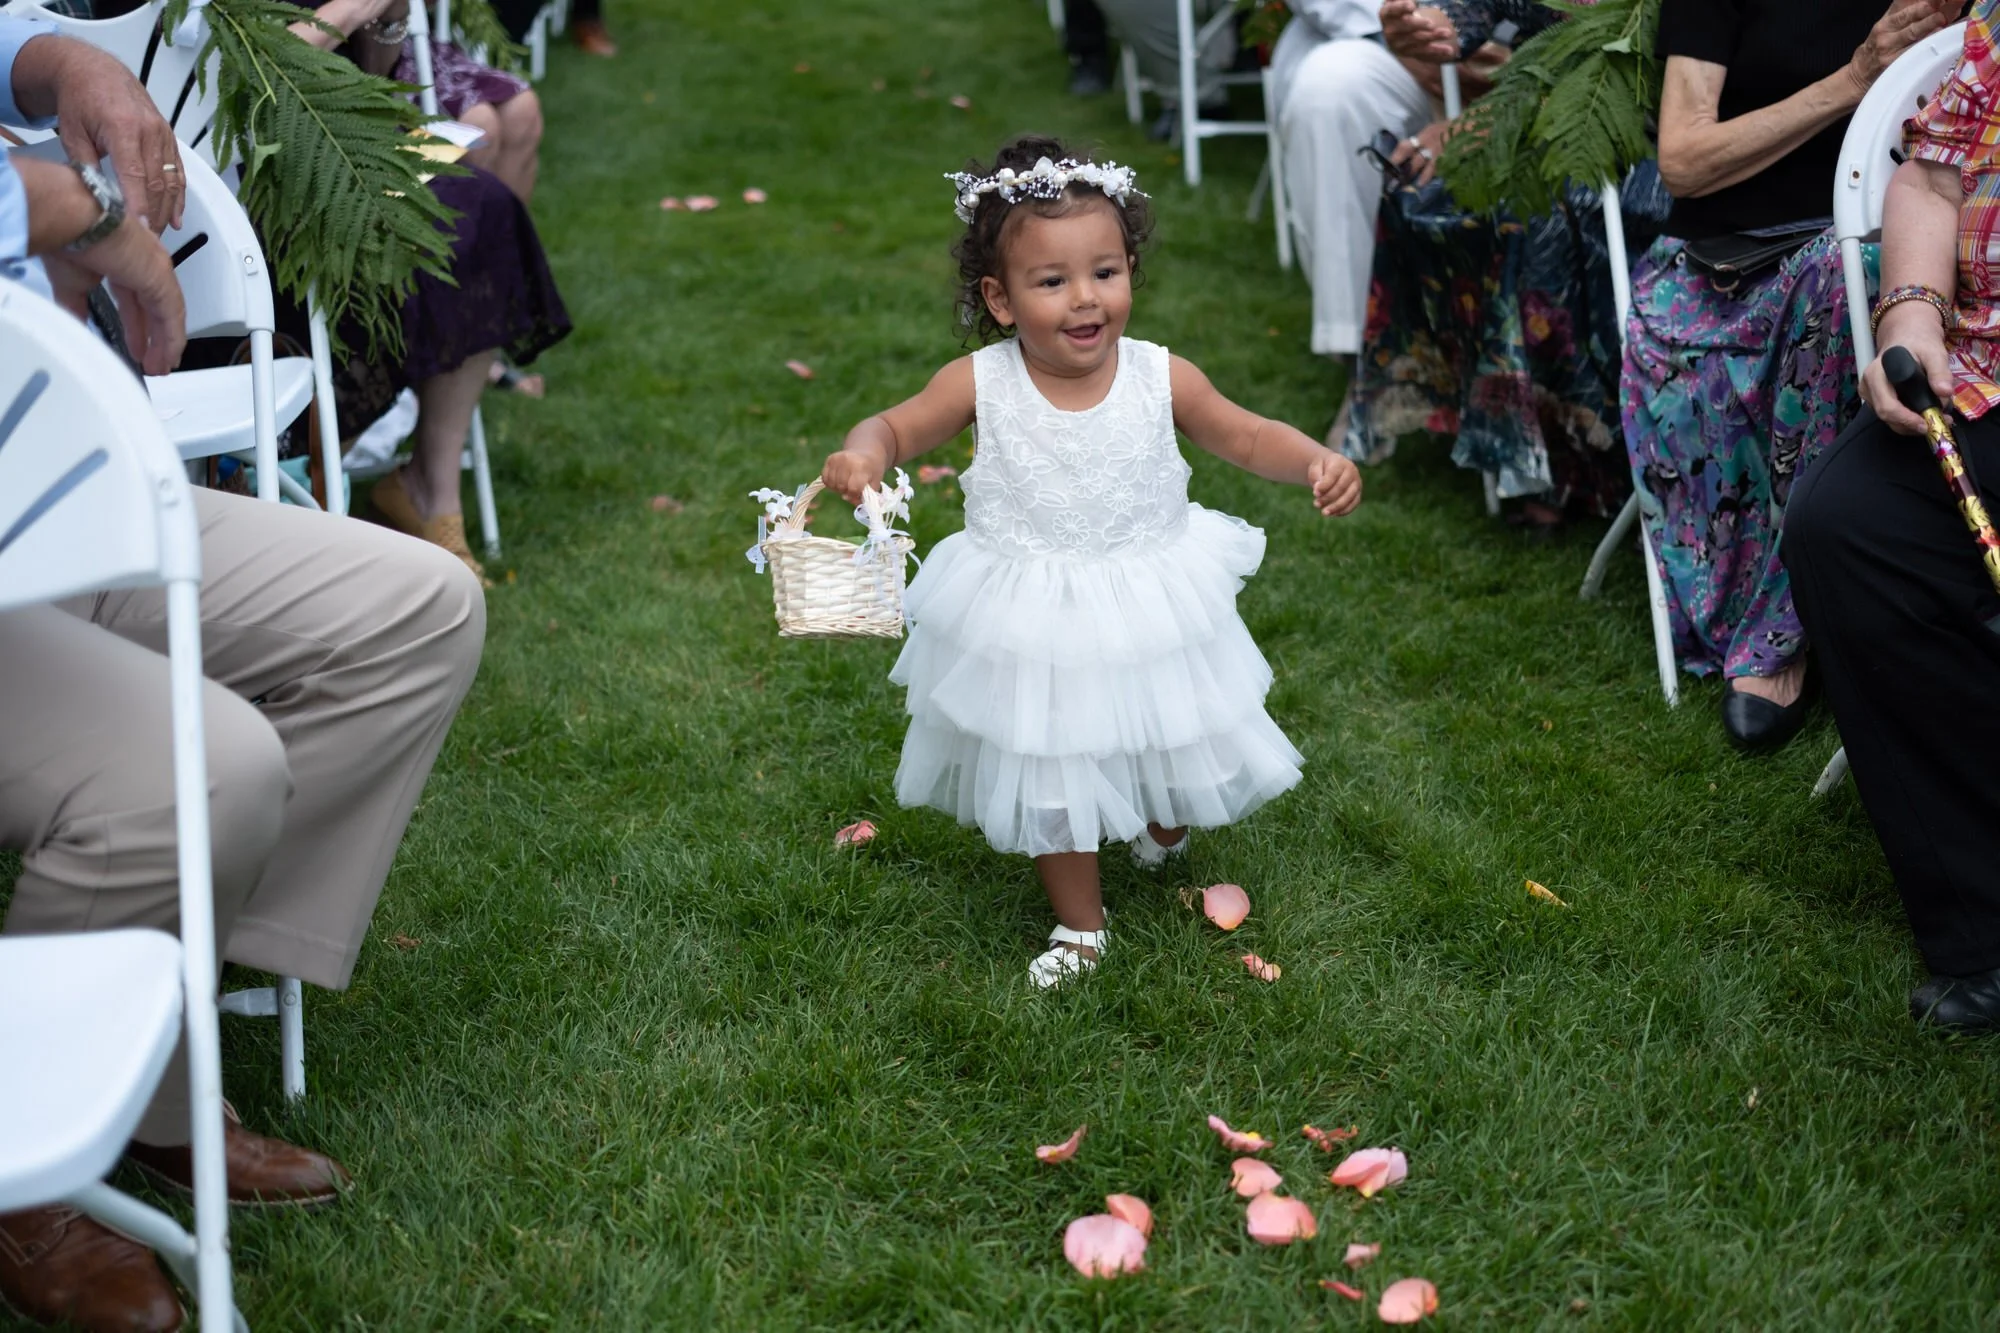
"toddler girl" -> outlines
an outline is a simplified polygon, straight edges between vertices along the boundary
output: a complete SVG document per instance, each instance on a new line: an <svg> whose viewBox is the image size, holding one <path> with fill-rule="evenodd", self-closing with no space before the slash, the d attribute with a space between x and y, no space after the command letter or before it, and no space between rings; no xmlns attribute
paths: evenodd
<svg viewBox="0 0 2000 1333"><path fill-rule="evenodd" d="M1203 449L1270 480L1308 486L1321 513L1343 516L1360 502L1357 468L1290 426L1255 415L1224 398L1195 366L1156 345L1123 337L1151 215L1129 168L1076 160L1055 140L1025 136L1003 147L990 171L956 174L962 314L987 346L944 367L917 396L857 424L824 466L823 483L854 503L889 470L974 427L975 459L962 477L966 530L938 543L907 591L911 635L890 677L907 688L911 720L895 785L900 804L933 806L980 827L995 850L1032 856L1058 922L1029 974L1042 987L1092 967L1107 945L1096 852L1105 841L1131 842L1134 859L1151 866L1186 851L1190 827L1227 825L1295 784L1301 758L1262 707L1272 674L1235 610L1235 594L1263 557L1262 531L1190 502L1176 428Z"/></svg>

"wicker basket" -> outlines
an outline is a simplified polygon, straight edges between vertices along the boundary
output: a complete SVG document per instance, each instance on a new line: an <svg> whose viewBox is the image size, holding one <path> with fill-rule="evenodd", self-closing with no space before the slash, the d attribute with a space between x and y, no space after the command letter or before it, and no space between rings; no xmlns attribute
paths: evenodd
<svg viewBox="0 0 2000 1333"><path fill-rule="evenodd" d="M816 479L799 494L789 517L780 520L761 546L769 564L780 635L787 638L902 637L904 623L903 606L907 561L915 547L911 537L898 533L868 548L870 554L856 563L863 548L860 544L811 535L805 531L807 512L823 486Z"/></svg>

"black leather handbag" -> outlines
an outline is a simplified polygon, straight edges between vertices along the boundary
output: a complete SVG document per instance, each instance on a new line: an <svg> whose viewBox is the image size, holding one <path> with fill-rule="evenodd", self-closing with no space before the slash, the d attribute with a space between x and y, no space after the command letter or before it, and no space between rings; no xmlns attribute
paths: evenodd
<svg viewBox="0 0 2000 1333"><path fill-rule="evenodd" d="M1737 233L1686 242L1682 252L1687 265L1707 277L1719 293L1732 294L1744 281L1756 279L1773 270L1823 232L1829 221L1823 219L1780 229L1766 229L1759 233Z"/></svg>

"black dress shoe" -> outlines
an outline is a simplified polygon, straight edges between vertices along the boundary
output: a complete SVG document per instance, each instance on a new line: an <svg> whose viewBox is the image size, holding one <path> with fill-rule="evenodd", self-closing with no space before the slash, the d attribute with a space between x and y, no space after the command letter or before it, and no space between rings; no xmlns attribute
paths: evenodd
<svg viewBox="0 0 2000 1333"><path fill-rule="evenodd" d="M1766 698L1736 690L1733 680L1726 687L1722 702L1722 718L1728 738L1738 749L1747 752L1767 752L1781 748L1802 728L1809 714L1811 702L1810 688L1803 690L1790 706L1781 706Z"/></svg>
<svg viewBox="0 0 2000 1333"><path fill-rule="evenodd" d="M1917 1023L1966 1033L1987 1032L2000 1029L2000 969L1967 977L1934 976L1910 993L1911 1016Z"/></svg>
<svg viewBox="0 0 2000 1333"><path fill-rule="evenodd" d="M1112 83L1112 74L1108 57L1102 57L1095 59L1077 59L1073 61L1068 87L1069 95L1087 97L1100 95L1110 90Z"/></svg>
<svg viewBox="0 0 2000 1333"><path fill-rule="evenodd" d="M1182 132L1180 112L1177 106L1170 105L1164 107L1147 132L1147 136L1151 141L1167 143L1171 146L1179 144ZM1222 102L1212 105L1198 107L1198 119L1211 121L1220 121L1232 119L1233 113L1229 103Z"/></svg>

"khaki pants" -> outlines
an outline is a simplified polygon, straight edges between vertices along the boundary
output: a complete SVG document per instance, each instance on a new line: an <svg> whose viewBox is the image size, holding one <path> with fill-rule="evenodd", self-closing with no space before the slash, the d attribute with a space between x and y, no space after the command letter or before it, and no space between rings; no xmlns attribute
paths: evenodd
<svg viewBox="0 0 2000 1333"><path fill-rule="evenodd" d="M345 987L401 837L453 717L475 674L483 643L484 603L477 582L460 562L438 548L366 523L207 491L195 492L203 539L202 639L217 941L224 959L332 988ZM145 926L177 930L179 915L164 594L147 588L0 614L0 844L23 855L4 930L23 935ZM149 1144L187 1140L186 1070L178 1053L136 1136Z"/></svg>

